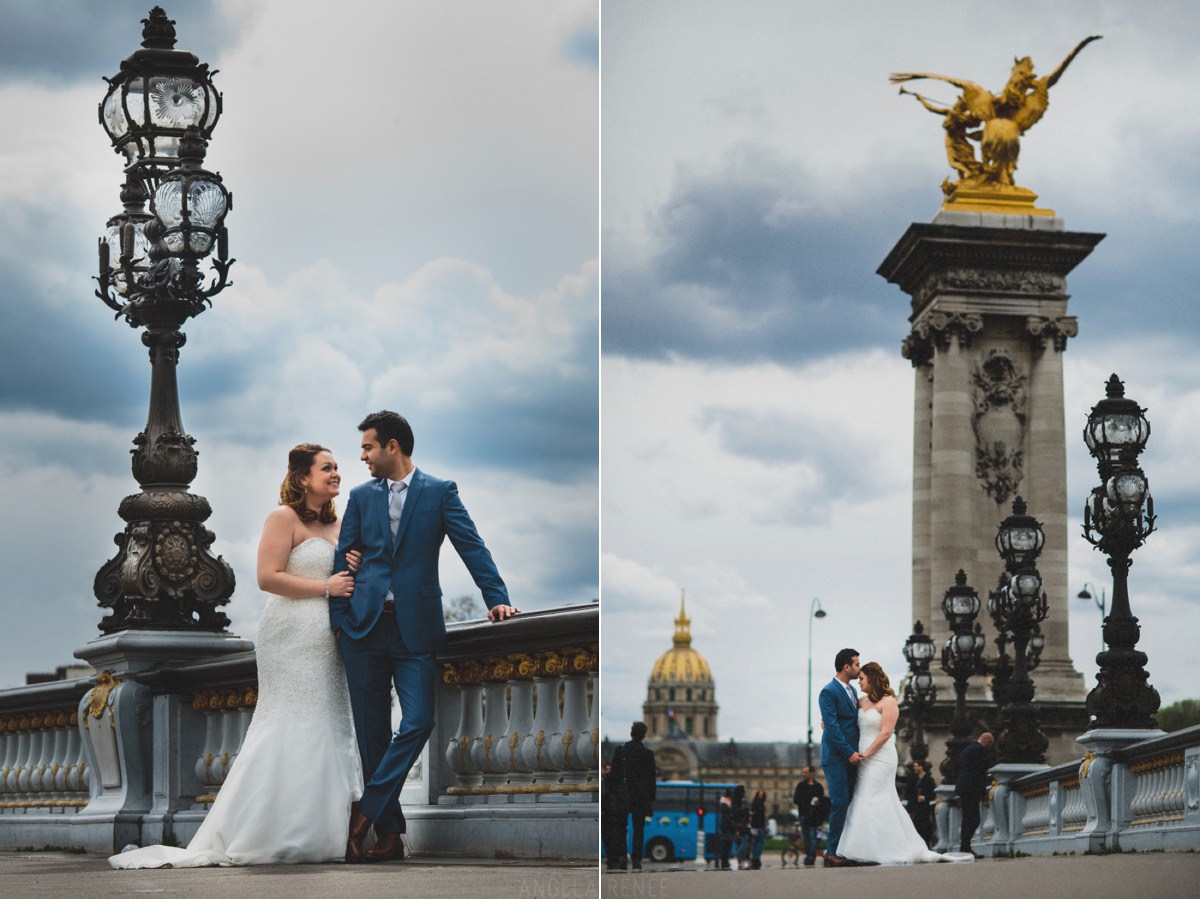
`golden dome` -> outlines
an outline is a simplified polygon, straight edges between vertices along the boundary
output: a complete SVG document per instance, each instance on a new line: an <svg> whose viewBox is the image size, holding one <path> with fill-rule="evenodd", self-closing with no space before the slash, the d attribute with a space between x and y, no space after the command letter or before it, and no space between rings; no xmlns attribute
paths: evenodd
<svg viewBox="0 0 1200 899"><path fill-rule="evenodd" d="M650 677L650 684L713 684L713 679L710 667L707 661L701 654L691 647L690 620L685 616L684 599L681 592L681 603L680 614L675 620L675 630L672 648L660 656L654 665Z"/></svg>

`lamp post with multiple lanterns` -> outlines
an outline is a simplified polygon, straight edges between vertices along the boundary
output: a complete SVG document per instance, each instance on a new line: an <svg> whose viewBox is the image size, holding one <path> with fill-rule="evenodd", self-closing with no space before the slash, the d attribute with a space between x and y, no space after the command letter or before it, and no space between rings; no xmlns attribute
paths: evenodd
<svg viewBox="0 0 1200 899"><path fill-rule="evenodd" d="M913 760L925 763L928 757L928 747L924 739L924 727L928 712L936 700L937 693L934 678L928 669L936 653L936 647L932 639L925 633L923 623L917 620L913 632L907 639L903 649L904 657L908 663L910 672L903 689L903 707L912 715L913 733L910 754Z"/></svg>
<svg viewBox="0 0 1200 899"><path fill-rule="evenodd" d="M1041 732L1036 711L1031 704L1036 690L1029 676L1031 657L1038 658L1045 641L1037 627L1048 613L1048 604L1041 577L1035 562L1044 545L1044 534L1040 522L1028 515L1025 501L1019 496L1013 501L1012 512L999 526L994 545L1004 560L1009 580L995 592L992 613L1000 630L1010 632L1013 649L1012 673L1004 689L1003 729L998 738L998 757L1001 762L1043 763L1049 739Z"/></svg>
<svg viewBox="0 0 1200 899"><path fill-rule="evenodd" d="M1097 403L1090 412L1084 431L1085 442L1096 461L1101 484L1093 489L1084 507L1083 532L1088 542L1108 556L1108 564L1113 574L1112 606L1103 624L1103 639L1108 648L1097 655L1097 685L1089 694L1085 703L1094 728L1150 729L1156 727L1155 714L1161 701L1157 692L1148 682L1147 656L1135 648L1140 635L1138 619L1132 615L1128 590L1128 575L1132 554L1155 529L1154 507L1147 478L1137 462L1151 432L1144 408L1124 396L1124 385L1114 373L1106 384L1106 398Z"/></svg>
<svg viewBox="0 0 1200 899"><path fill-rule="evenodd" d="M142 328L152 368L147 427L134 440L132 471L142 490L123 499L118 512L128 525L115 539L119 552L97 572L94 588L100 605L112 610L98 625L105 634L130 629L222 631L230 621L218 608L228 602L235 586L231 566L209 551L215 537L203 524L212 512L206 499L187 490L197 471L197 452L182 423L176 377L183 323L210 306L212 297L226 287L230 260L224 219L232 200L219 176L202 168L207 142L221 114L222 101L207 66L190 53L175 49L174 22L157 6L144 21L142 47L122 63L100 106L99 116L116 152L124 156L123 210L109 219L99 243L98 297L133 328Z"/></svg>
<svg viewBox="0 0 1200 899"><path fill-rule="evenodd" d="M966 695L969 678L979 670L986 641L976 620L981 604L978 594L968 585L966 572L960 568L956 575L955 584L944 593L942 608L952 632L942 649L941 662L942 668L954 681L956 703L950 738L947 742L947 753L939 768L945 784L953 785L956 781L958 758L965 746L969 743L970 725L966 710Z"/></svg>

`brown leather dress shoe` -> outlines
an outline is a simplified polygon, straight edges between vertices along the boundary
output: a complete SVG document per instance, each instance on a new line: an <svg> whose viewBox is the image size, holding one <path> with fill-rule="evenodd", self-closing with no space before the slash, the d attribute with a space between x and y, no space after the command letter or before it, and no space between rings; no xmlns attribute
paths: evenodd
<svg viewBox="0 0 1200 899"><path fill-rule="evenodd" d="M384 833L374 847L364 852L364 860L368 862L402 861L404 857L404 850L401 833Z"/></svg>
<svg viewBox="0 0 1200 899"><path fill-rule="evenodd" d="M372 822L362 811L358 802L353 802L351 808L348 838L345 859L346 863L362 863L364 859L363 840L371 826Z"/></svg>
<svg viewBox="0 0 1200 899"><path fill-rule="evenodd" d="M851 867L858 866L858 863L851 859L839 855L826 853L824 856L824 867Z"/></svg>

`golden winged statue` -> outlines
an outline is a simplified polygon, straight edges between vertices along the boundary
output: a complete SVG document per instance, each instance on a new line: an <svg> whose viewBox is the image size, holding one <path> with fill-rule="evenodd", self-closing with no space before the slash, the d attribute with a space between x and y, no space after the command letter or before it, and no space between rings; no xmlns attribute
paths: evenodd
<svg viewBox="0 0 1200 899"><path fill-rule="evenodd" d="M1035 77L1033 61L1028 57L1016 59L1008 82L998 96L971 81L927 73L893 73L888 80L895 84L921 79L941 80L959 88L962 93L952 106L940 106L921 95L901 87L900 93L912 95L928 110L944 118L945 142L948 161L959 177L952 183L948 177L942 186L948 200L964 188L998 192L1013 191L1028 192L1016 186L1012 176L1017 167L1021 136L1042 118L1049 104L1049 91L1084 47L1102 36L1092 35L1081 41L1052 73L1041 78ZM979 142L980 154L977 159L972 141Z"/></svg>

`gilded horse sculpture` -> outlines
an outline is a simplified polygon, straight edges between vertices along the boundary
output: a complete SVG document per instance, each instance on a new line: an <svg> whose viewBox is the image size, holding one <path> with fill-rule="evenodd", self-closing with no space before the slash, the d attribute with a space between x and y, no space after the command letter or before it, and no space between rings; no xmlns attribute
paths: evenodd
<svg viewBox="0 0 1200 899"><path fill-rule="evenodd" d="M956 182L944 181L942 187L948 198L960 187L980 188L1001 191L1018 189L1012 177L1017 165L1021 136L1042 118L1048 106L1050 88L1056 84L1075 57L1087 44L1102 37L1094 34L1081 41L1050 75L1036 78L1031 57L1015 59L1010 79L998 96L973 82L929 73L894 73L889 80L894 84L920 79L940 80L958 87L962 93L952 107L939 106L922 96L901 87L900 93L912 95L928 110L944 117L945 143L949 164L959 174ZM980 143L980 157L976 159L972 140ZM980 125L982 130L970 131Z"/></svg>

